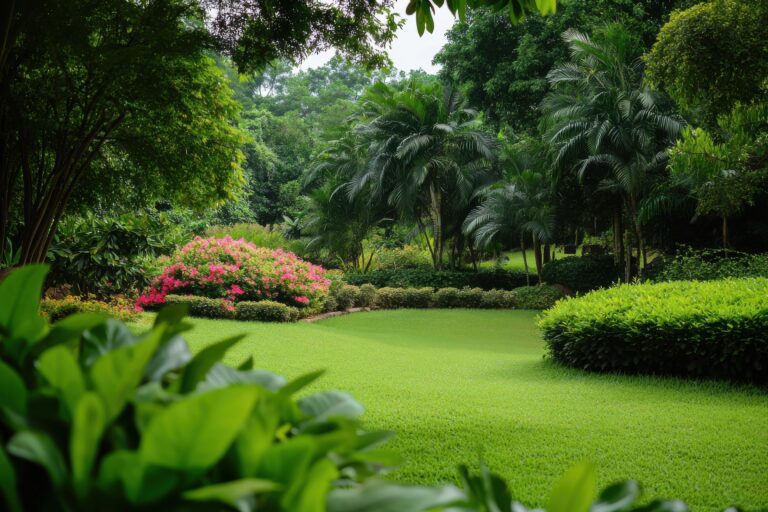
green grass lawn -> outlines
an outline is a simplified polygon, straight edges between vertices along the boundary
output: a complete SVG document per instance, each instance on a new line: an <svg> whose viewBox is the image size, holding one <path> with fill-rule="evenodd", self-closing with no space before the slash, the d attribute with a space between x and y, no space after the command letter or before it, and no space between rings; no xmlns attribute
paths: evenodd
<svg viewBox="0 0 768 512"><path fill-rule="evenodd" d="M553 366L543 359L544 348L530 311L404 310L364 313L329 319L315 324L273 324L199 320L188 338L195 350L229 335L246 332L249 336L228 354L228 361L235 364L254 354L258 366L291 377L316 369L329 370L315 388L348 390L366 406L365 423L370 429L389 429L399 433L390 446L404 456L404 464L391 478L427 484L453 480L458 463L476 464L480 457L510 482L518 500L534 505L543 505L553 480L578 460L590 460L598 466L602 486L618 479L634 478L643 482L648 495L683 498L695 510L719 510L734 502L751 510L768 506L768 395L753 389L666 379L590 375Z"/></svg>

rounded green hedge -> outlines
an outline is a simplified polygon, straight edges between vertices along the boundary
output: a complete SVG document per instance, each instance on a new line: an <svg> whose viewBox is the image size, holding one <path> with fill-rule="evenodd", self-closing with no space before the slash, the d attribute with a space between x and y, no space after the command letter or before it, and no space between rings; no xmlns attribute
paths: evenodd
<svg viewBox="0 0 768 512"><path fill-rule="evenodd" d="M725 379L763 384L768 383L768 279L752 278L702 282L689 281L649 284L624 285L561 301L545 313L539 322L552 359L569 366L592 371L670 375L686 377Z"/></svg>
<svg viewBox="0 0 768 512"><path fill-rule="evenodd" d="M487 291L494 289L510 290L527 285L526 274L521 271L497 269L488 271L461 271L422 269L396 269L392 270L378 270L362 273L346 273L343 278L348 284L355 285L371 284L378 288L418 288L429 287L434 289L447 288L480 288Z"/></svg>
<svg viewBox="0 0 768 512"><path fill-rule="evenodd" d="M542 269L542 278L546 283L562 285L575 293L583 294L596 289L609 287L621 278L621 268L614 263L613 256L607 255L586 255L581 257L573 256L551 261L545 264Z"/></svg>

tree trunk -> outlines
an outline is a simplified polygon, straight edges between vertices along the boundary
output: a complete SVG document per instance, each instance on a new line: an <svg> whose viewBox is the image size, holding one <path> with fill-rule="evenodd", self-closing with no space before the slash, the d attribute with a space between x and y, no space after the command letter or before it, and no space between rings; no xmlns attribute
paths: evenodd
<svg viewBox="0 0 768 512"><path fill-rule="evenodd" d="M549 243L543 245L543 263L545 264L550 262L551 260L551 248Z"/></svg>
<svg viewBox="0 0 768 512"><path fill-rule="evenodd" d="M442 213L441 210L441 195L439 189L434 183L430 183L429 191L432 204L434 247L435 248L434 255L434 266L436 270L442 270L443 252L444 248L443 239Z"/></svg>
<svg viewBox="0 0 768 512"><path fill-rule="evenodd" d="M527 249L525 243L525 239L524 234L521 234L520 241L521 248L524 266L526 276L526 280L527 286L530 286L530 278L528 262L527 257Z"/></svg>
<svg viewBox="0 0 768 512"><path fill-rule="evenodd" d="M542 284L542 265L543 267L541 244L537 237L534 234L533 239L533 245L535 262L538 275L538 280L539 284Z"/></svg>
<svg viewBox="0 0 768 512"><path fill-rule="evenodd" d="M722 244L724 249L728 248L728 220L727 216L723 216L722 219Z"/></svg>
<svg viewBox="0 0 768 512"><path fill-rule="evenodd" d="M632 246L631 233L628 229L624 233L624 243L623 243L625 251L624 256L624 282L629 283L632 278Z"/></svg>

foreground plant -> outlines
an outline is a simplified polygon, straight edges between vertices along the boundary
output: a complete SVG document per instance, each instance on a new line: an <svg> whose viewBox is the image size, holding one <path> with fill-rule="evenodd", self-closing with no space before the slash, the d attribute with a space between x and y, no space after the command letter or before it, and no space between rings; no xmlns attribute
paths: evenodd
<svg viewBox="0 0 768 512"><path fill-rule="evenodd" d="M391 484L372 478L395 459L380 447L391 435L387 432L364 432L356 418L364 409L346 393L329 391L293 397L321 374L317 372L289 381L266 371L253 369L252 358L236 369L219 362L238 337L211 344L193 357L181 335L190 326L182 321L186 309L178 305L162 309L149 332L136 336L124 324L95 313L76 314L50 326L37 310L46 268L42 266L23 267L0 284L0 509L12 511L45 511L142 510L183 511L208 510L318 512L451 510L456 511L524 511L501 479L482 467L479 476L461 468L462 486L416 487ZM577 465L555 486L549 512L684 511L688 509L679 501L656 501L641 507L634 506L641 493L637 483L625 482L609 487L596 499L596 473L590 465Z"/></svg>

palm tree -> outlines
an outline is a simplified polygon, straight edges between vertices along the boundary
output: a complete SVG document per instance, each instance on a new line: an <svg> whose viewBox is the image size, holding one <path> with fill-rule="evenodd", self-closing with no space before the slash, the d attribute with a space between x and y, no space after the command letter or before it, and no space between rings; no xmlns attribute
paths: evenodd
<svg viewBox="0 0 768 512"><path fill-rule="evenodd" d="M467 209L455 205L469 205L477 188L491 172L495 151L495 140L483 131L477 112L466 107L463 99L454 88L432 81L412 80L399 89L378 83L365 94L357 132L368 155L366 164L357 171L347 185L350 198L365 193L374 203L381 200L395 209L401 219L414 222L424 238L436 269L442 268L446 242L452 234L445 228L450 225L460 226L461 220L451 219L463 209L462 218Z"/></svg>
<svg viewBox="0 0 768 512"><path fill-rule="evenodd" d="M641 204L665 170L667 158L666 150L678 136L684 122L666 111L664 97L644 87L642 60L633 57L632 39L622 27L613 25L604 29L601 41L592 40L589 36L574 30L566 31L564 38L570 49L572 60L553 69L547 76L552 90L543 103L547 126L547 138L554 148L554 169L575 171L582 180L588 175L601 180L599 190L616 195L619 199L614 217L614 240L617 245L622 238L622 212L626 212L637 243L638 251L645 259L646 249L640 214ZM630 258L626 257L625 279L630 279Z"/></svg>
<svg viewBox="0 0 768 512"><path fill-rule="evenodd" d="M543 260L541 248L543 243L549 243L553 236L555 224L551 193L551 181L547 171L547 159L541 145L535 141L529 140L516 145L508 162L509 172L506 182L485 192L484 199L480 205L470 212L464 223L464 231L473 237L476 244L481 247L486 247L495 242L507 242L519 236L527 280L529 285L526 238L530 236L533 244L536 269L541 283Z"/></svg>

